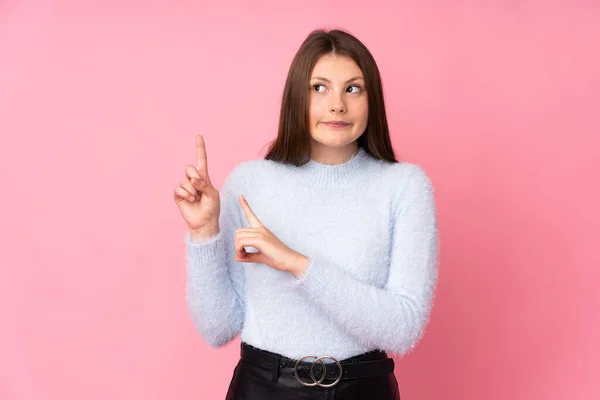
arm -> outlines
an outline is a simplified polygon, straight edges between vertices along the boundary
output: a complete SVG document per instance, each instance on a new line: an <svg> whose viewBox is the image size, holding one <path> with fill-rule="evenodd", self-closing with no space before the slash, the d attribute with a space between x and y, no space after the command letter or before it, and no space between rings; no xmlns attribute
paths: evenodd
<svg viewBox="0 0 600 400"><path fill-rule="evenodd" d="M432 184L421 167L416 167L396 205L396 213L393 223L393 237L389 263L389 276L385 287L380 288L357 280L340 269L322 262L318 258L308 257L309 264L304 275L292 284L300 290L321 310L328 315L354 337L366 345L399 354L405 353L413 348L421 337L428 320L437 280L438 247L437 224Z"/></svg>
<svg viewBox="0 0 600 400"><path fill-rule="evenodd" d="M185 234L185 241L187 245L187 254L186 299L193 323L207 343L213 347L221 347L235 338L241 330L244 321L245 299L245 291L244 270L242 265L234 260L235 251L233 241L233 235L236 228L242 225L236 201L237 197L233 187L233 177L231 173L224 184L220 194L221 206L219 221L220 232L216 236L199 241L192 238L189 232Z"/></svg>

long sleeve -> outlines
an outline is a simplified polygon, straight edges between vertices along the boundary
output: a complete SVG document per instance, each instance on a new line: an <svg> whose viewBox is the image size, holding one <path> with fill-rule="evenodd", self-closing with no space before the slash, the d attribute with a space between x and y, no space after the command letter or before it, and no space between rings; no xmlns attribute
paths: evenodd
<svg viewBox="0 0 600 400"><path fill-rule="evenodd" d="M438 233L433 188L430 180L420 167L416 167L396 201L394 219L391 223L392 229L392 246L389 260L381 260L389 263L388 281L384 287L376 287L356 279L337 267L327 264L309 254L310 263L305 274L292 285L300 291L318 308L357 340L367 346L374 347L398 354L406 353L414 347L422 336L430 314L438 275Z"/></svg>
<svg viewBox="0 0 600 400"><path fill-rule="evenodd" d="M219 221L220 231L217 236L201 241L192 241L189 232L185 234L185 241L187 245L187 266L186 297L189 311L194 325L206 342L213 347L221 347L235 338L240 332L243 325L245 313L245 281L243 265L234 260L235 253L233 239L235 229L242 226L237 201L237 191L239 187L235 184L235 170L227 178L220 193L221 209Z"/></svg>

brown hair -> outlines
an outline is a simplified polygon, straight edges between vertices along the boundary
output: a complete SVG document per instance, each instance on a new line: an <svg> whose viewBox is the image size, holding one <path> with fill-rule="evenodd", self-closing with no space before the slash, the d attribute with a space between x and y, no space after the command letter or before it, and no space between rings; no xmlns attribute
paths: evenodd
<svg viewBox="0 0 600 400"><path fill-rule="evenodd" d="M264 159L301 166L310 160L310 138L308 126L309 82L315 64L320 57L327 54L335 54L352 58L363 72L368 100L368 119L365 131L357 140L358 145L375 158L397 163L390 140L385 108L380 74L374 58L364 44L349 33L338 29L328 31L319 29L311 32L301 45L294 58L290 67L283 92L280 113L278 135L271 145Z"/></svg>

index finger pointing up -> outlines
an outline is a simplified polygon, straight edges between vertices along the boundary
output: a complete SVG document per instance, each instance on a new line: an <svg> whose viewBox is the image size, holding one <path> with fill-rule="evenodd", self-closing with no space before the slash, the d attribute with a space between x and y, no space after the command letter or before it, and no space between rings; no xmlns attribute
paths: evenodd
<svg viewBox="0 0 600 400"><path fill-rule="evenodd" d="M207 158L204 140L201 135L196 135L197 157L197 169L201 176L208 178Z"/></svg>
<svg viewBox="0 0 600 400"><path fill-rule="evenodd" d="M251 226L255 228L262 227L262 223L261 222L251 209L244 196L239 194L238 198L240 203L249 223L251 224Z"/></svg>

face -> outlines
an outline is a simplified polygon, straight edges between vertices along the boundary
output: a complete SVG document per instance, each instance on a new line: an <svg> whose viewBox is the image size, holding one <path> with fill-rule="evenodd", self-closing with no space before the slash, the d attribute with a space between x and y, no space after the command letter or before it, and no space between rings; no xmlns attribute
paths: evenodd
<svg viewBox="0 0 600 400"><path fill-rule="evenodd" d="M330 54L323 56L318 60L312 72L310 83L309 112L309 128L313 146L326 150L356 148L355 140L366 130L368 115L368 104L363 73L354 60L348 57Z"/></svg>

